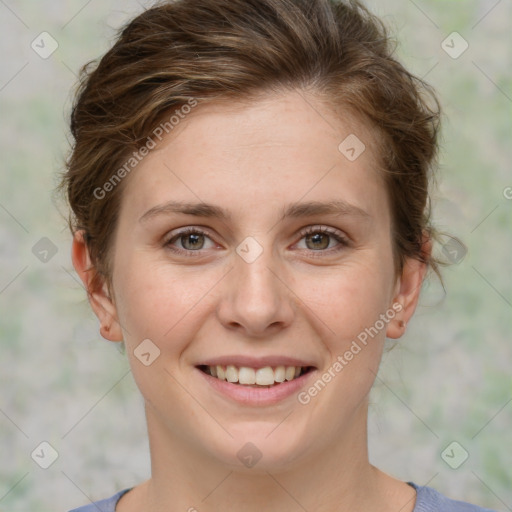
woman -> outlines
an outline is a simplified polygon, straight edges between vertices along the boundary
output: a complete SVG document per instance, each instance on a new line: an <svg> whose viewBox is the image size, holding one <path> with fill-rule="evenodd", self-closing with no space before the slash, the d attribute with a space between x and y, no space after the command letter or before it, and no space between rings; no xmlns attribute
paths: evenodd
<svg viewBox="0 0 512 512"><path fill-rule="evenodd" d="M430 224L428 186L436 153L439 111L434 93L394 60L384 26L360 4L321 0L180 0L149 9L132 21L95 69L85 69L70 125L76 142L63 181L72 210L73 260L106 339L125 343L133 374L145 401L152 469L149 481L76 511L245 510L330 512L335 510L426 511L476 511L482 508L448 499L432 489L397 480L369 464L367 448L368 396L377 372L386 338L401 338L414 312L427 269L439 273L439 263L431 254L437 233Z"/></svg>

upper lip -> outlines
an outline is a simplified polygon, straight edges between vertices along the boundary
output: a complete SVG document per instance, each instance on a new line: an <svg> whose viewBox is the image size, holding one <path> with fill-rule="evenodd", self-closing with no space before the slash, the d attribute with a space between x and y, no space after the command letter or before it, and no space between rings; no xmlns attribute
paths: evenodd
<svg viewBox="0 0 512 512"><path fill-rule="evenodd" d="M280 356L253 357L245 355L228 355L226 356L220 356L208 359L198 364L197 366L205 365L206 366L223 366L232 365L238 367L258 368L269 367L285 366L316 367L311 361L302 360L294 357Z"/></svg>

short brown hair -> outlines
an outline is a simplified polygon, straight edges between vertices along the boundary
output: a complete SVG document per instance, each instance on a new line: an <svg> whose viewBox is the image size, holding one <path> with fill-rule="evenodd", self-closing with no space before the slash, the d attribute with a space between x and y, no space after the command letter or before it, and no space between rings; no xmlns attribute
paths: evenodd
<svg viewBox="0 0 512 512"><path fill-rule="evenodd" d="M396 271L400 271L407 256L428 263L440 278L439 265L445 264L424 251L424 233L433 240L439 235L431 225L429 187L436 158L439 123L439 104L431 88L409 72L393 57L394 47L382 22L357 1L315 0L176 0L162 2L139 15L121 30L114 45L97 64L90 62L84 66L71 117L71 131L75 142L59 187L65 191L72 211L69 220L71 231L84 230L94 269L96 280L101 275L110 283L111 272L109 254L116 225L123 185L115 186L106 197L98 199L95 191L109 180L141 145L169 112L194 99L199 102L232 99L244 100L271 90L310 90L333 106L348 109L374 129L379 141L379 155L391 206L392 232Z"/></svg>

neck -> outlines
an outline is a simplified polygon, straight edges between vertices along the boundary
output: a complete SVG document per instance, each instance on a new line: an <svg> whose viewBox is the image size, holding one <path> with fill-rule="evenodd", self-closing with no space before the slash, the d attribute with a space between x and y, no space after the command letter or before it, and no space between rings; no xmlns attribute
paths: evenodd
<svg viewBox="0 0 512 512"><path fill-rule="evenodd" d="M253 512L264 510L268 512L295 512L300 509L321 512L365 510L375 509L386 510L385 502L396 504L395 494L402 494L398 503L404 504L406 492L404 482L395 481L369 464L367 448L367 409L365 404L356 413L343 432L331 432L335 443L329 443L323 450L311 449L294 458L265 464L265 453L255 466L248 468L230 461L220 462L215 453L205 454L205 449L186 442L186 433L173 433L163 424L150 407L146 407L152 466L152 478L145 484L144 499L144 511L179 510L209 512L221 510L228 512L240 511ZM414 491L411 487L408 491L409 501ZM322 439L314 443L322 446ZM404 512L413 508L403 508Z"/></svg>

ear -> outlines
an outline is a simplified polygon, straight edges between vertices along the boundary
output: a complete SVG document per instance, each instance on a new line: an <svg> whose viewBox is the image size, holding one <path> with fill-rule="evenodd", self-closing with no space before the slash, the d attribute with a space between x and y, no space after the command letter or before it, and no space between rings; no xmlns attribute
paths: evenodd
<svg viewBox="0 0 512 512"><path fill-rule="evenodd" d="M401 307L394 318L387 326L386 335L389 338L398 339L405 333L406 325L412 317L416 308L427 269L427 264L420 261L414 258L407 258L401 274L397 280L393 302L395 312L398 308L396 304L400 304ZM432 252L432 241L428 235L424 235L422 248L426 261Z"/></svg>
<svg viewBox="0 0 512 512"><path fill-rule="evenodd" d="M100 334L106 339L110 341L123 341L123 334L118 319L116 306L110 296L106 282L103 278L98 284L94 285L93 277L95 276L96 270L91 263L89 251L84 239L84 230L75 232L72 244L72 259L73 265L78 275L82 281L87 292L90 305L100 322Z"/></svg>

